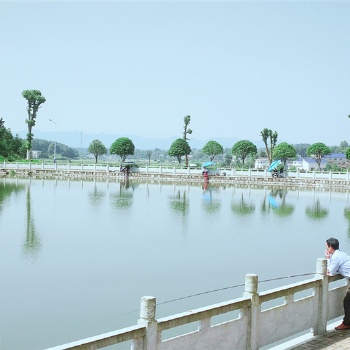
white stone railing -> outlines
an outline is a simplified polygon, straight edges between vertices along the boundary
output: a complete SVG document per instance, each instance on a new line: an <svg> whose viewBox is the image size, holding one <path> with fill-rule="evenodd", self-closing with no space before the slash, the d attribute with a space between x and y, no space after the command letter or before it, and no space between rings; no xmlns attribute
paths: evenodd
<svg viewBox="0 0 350 350"><path fill-rule="evenodd" d="M346 284L331 288L329 283L342 279L340 275L331 277L326 275L326 259L318 259L314 278L264 292L258 294L258 276L253 274L246 275L245 288L242 298L227 301L163 318L156 319L156 297L146 296L141 298L140 318L135 326L66 344L54 347L46 350L80 350L97 349L131 340L131 350L212 350L245 349L256 350L262 347L296 335L301 332L311 330L310 337L326 333L327 322L336 318L343 314L342 300L346 291ZM198 324L197 330L164 340L163 333L176 327L194 323ZM229 313L236 310L240 315L222 323L213 324L213 317ZM279 305L264 309L263 304L282 300ZM298 293L309 294L298 298Z"/></svg>
<svg viewBox="0 0 350 350"><path fill-rule="evenodd" d="M63 173L86 172L103 172L107 173L114 172L119 172L119 166L114 166L107 164L74 164L68 163L64 164L52 163L27 163L29 162L22 163L18 162L14 163L9 163L4 161L0 166L0 171L31 171L39 173L45 171L50 172L54 171ZM189 174L198 175L203 173L201 168L166 166L161 164L156 166L146 166L131 168L131 173L150 174L182 174L184 175ZM337 180L350 181L350 175L349 171L343 172L321 171L302 172L298 170L296 171L289 171L285 173L285 177L300 179L311 179ZM233 168L219 168L217 169L209 169L209 175L224 175L230 177L245 177L252 178L257 177L262 178L271 177L271 174L265 169L255 169L241 170Z"/></svg>

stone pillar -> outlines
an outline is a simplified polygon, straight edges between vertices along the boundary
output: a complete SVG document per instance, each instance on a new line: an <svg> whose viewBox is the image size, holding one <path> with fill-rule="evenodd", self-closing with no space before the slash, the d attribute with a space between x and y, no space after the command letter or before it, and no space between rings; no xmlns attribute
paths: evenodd
<svg viewBox="0 0 350 350"><path fill-rule="evenodd" d="M329 179L332 180L332 171L330 168L329 175Z"/></svg>
<svg viewBox="0 0 350 350"><path fill-rule="evenodd" d="M146 164L146 174L148 174L148 164Z"/></svg>
<svg viewBox="0 0 350 350"><path fill-rule="evenodd" d="M106 167L106 172L109 173L109 164L107 162Z"/></svg>
<svg viewBox="0 0 350 350"><path fill-rule="evenodd" d="M318 258L316 265L316 277L322 278L322 285L317 289L318 301L318 307L317 322L313 328L313 334L318 335L325 334L327 330L327 304L328 304L327 300L329 284L328 280L327 269L327 260L324 258Z"/></svg>
<svg viewBox="0 0 350 350"><path fill-rule="evenodd" d="M54 163L54 167L57 172L57 158L56 161Z"/></svg>
<svg viewBox="0 0 350 350"><path fill-rule="evenodd" d="M251 168L249 166L248 175L250 179L251 176Z"/></svg>
<svg viewBox="0 0 350 350"><path fill-rule="evenodd" d="M143 296L141 299L140 313L140 317L138 321L138 325L146 326L146 335L144 339L136 339L132 341L132 350L158 350L158 344L160 339L158 339L157 322L155 318L156 314L156 298L152 296Z"/></svg>
<svg viewBox="0 0 350 350"><path fill-rule="evenodd" d="M68 161L67 166L67 170L70 171L70 161Z"/></svg>
<svg viewBox="0 0 350 350"><path fill-rule="evenodd" d="M258 322L258 317L260 308L259 301L259 294L257 293L258 287L258 275L254 274L247 274L245 278L245 290L243 296L246 297L250 297L252 305L251 306L251 311L250 315L247 315L250 319L248 323L247 342L247 348L253 350L258 350L258 339L259 335Z"/></svg>
<svg viewBox="0 0 350 350"><path fill-rule="evenodd" d="M190 166L188 166L187 171L188 176L190 173Z"/></svg>
<svg viewBox="0 0 350 350"><path fill-rule="evenodd" d="M162 174L162 164L160 164L159 171L160 174Z"/></svg>
<svg viewBox="0 0 350 350"><path fill-rule="evenodd" d="M42 170L44 170L44 161L42 161Z"/></svg>
<svg viewBox="0 0 350 350"><path fill-rule="evenodd" d="M176 174L176 166L174 166L173 169L173 174Z"/></svg>
<svg viewBox="0 0 350 350"><path fill-rule="evenodd" d="M85 170L84 169L84 166L82 162L81 167L81 171Z"/></svg>

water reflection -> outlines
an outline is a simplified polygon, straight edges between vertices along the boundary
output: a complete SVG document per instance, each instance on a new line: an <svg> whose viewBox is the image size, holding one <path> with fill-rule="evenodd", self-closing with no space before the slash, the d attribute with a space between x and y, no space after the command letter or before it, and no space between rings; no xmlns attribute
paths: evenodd
<svg viewBox="0 0 350 350"><path fill-rule="evenodd" d="M255 212L255 205L244 200L244 196L242 192L241 198L238 203L233 203L231 204L231 208L234 213L238 215L244 216L252 214Z"/></svg>
<svg viewBox="0 0 350 350"><path fill-rule="evenodd" d="M202 194L202 205L204 209L207 213L214 213L218 211L221 207L221 200L219 199L214 199L213 196L213 192L218 192L218 190L220 189L211 187L207 181L205 181L202 186L203 193Z"/></svg>
<svg viewBox="0 0 350 350"><path fill-rule="evenodd" d="M94 187L92 191L88 193L88 198L89 196L90 202L94 205L98 205L105 196L105 191L99 190L97 187L96 181L94 181Z"/></svg>
<svg viewBox="0 0 350 350"><path fill-rule="evenodd" d="M118 208L125 208L130 207L133 203L133 191L135 187L136 186L130 186L130 183L128 179L127 179L120 181L119 188L119 193L114 194L110 194L114 205Z"/></svg>
<svg viewBox="0 0 350 350"><path fill-rule="evenodd" d="M189 205L189 201L187 197L187 195L185 189L181 195L181 190L178 190L170 199L170 206L173 210L182 214L182 216L186 216L187 212L188 214Z"/></svg>
<svg viewBox="0 0 350 350"><path fill-rule="evenodd" d="M288 204L286 202L286 197L288 192L287 189L272 189L269 194L268 197L268 208L266 211L266 204L267 203L263 203L262 208L262 212L269 212L270 207L271 208L273 213L277 215L278 216L285 217L289 216L293 213L295 208L294 205ZM264 198L264 202L266 201L266 198Z"/></svg>
<svg viewBox="0 0 350 350"><path fill-rule="evenodd" d="M327 217L328 215L328 210L323 208L320 203L320 201L318 198L312 206L307 207L305 211L307 216L311 219L317 220L321 220Z"/></svg>
<svg viewBox="0 0 350 350"><path fill-rule="evenodd" d="M34 218L32 214L31 203L31 198L30 183L27 187L26 198L26 237L25 241L23 245L23 251L25 255L32 258L36 256L39 252L41 248L41 241L39 237L36 232L34 221Z"/></svg>
<svg viewBox="0 0 350 350"><path fill-rule="evenodd" d="M348 208L344 208L344 216L348 221L348 229L347 234L350 238L350 207L346 207Z"/></svg>
<svg viewBox="0 0 350 350"><path fill-rule="evenodd" d="M6 199L10 197L12 193L16 194L19 192L24 190L25 188L26 187L22 184L6 183L6 181L3 181L3 186L0 187L0 212L2 208Z"/></svg>

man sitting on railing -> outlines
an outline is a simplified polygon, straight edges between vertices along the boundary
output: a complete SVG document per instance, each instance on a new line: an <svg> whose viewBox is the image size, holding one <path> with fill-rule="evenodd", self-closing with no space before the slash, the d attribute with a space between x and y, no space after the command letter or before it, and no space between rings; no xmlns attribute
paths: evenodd
<svg viewBox="0 0 350 350"><path fill-rule="evenodd" d="M339 241L335 238L329 238L326 242L326 250L325 255L327 259L327 275L333 275L340 274L344 277L348 279L348 289L343 301L344 313L343 323L338 326L334 328L337 330L346 330L350 329L350 286L349 282L350 276L350 256L343 252L339 250Z"/></svg>

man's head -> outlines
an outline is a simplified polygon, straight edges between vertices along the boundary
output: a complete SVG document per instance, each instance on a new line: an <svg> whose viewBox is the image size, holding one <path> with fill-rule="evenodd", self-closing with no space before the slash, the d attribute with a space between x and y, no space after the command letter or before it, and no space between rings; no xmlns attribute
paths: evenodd
<svg viewBox="0 0 350 350"><path fill-rule="evenodd" d="M340 249L339 248L339 243L338 239L332 237L328 239L327 238L326 243L327 251L331 254L336 250Z"/></svg>

